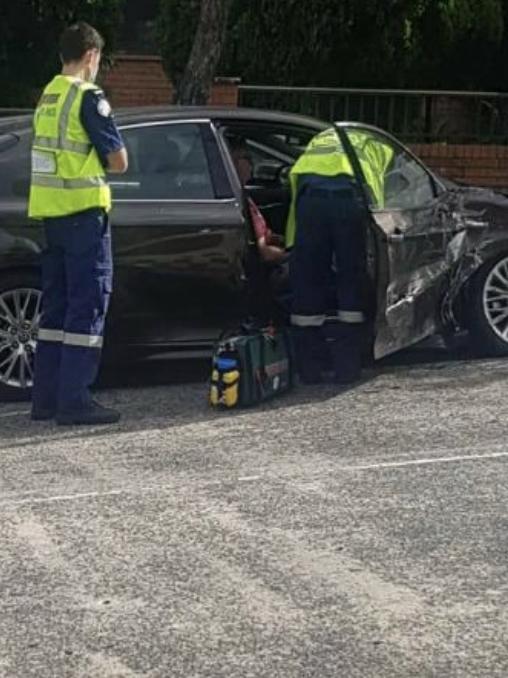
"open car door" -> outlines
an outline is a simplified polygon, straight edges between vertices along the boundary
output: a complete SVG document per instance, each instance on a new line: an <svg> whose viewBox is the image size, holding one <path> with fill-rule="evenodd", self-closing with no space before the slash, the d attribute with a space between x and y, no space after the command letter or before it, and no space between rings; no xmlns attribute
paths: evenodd
<svg viewBox="0 0 508 678"><path fill-rule="evenodd" d="M239 141L243 142L243 148L239 155L244 157L250 165L250 175L245 181L243 187L247 195L251 197L264 216L272 231L280 236L284 236L290 200L290 190L288 178L289 170L312 137L317 133L316 129L302 127L281 123L268 123L257 120L234 122L229 120L220 126L227 146L231 152L232 142Z"/></svg>
<svg viewBox="0 0 508 678"><path fill-rule="evenodd" d="M337 127L361 183L364 187L371 214L371 226L368 236L368 258L369 272L375 282L377 293L375 324L374 357L380 358L417 342L433 334L439 328L442 299L448 287L451 272L461 252L465 231L459 216L454 210L449 196L422 164L393 139L374 129L359 125L342 125Z"/></svg>

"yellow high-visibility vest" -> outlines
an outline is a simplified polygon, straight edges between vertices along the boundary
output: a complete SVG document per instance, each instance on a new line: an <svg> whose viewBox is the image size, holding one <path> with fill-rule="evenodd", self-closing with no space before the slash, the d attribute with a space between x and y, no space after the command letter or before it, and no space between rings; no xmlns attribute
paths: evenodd
<svg viewBox="0 0 508 678"><path fill-rule="evenodd" d="M301 175L310 174L331 177L343 174L355 177L354 172L349 159L335 128L329 128L313 138L290 172L291 202L286 227L285 243L288 248L294 245L296 230L296 200L298 189L298 180ZM389 146L373 140L368 147L360 145L361 137L355 138L356 131L352 130L348 134L355 149L367 183L371 190L376 202L377 207L384 207L384 173L393 156L393 151Z"/></svg>
<svg viewBox="0 0 508 678"><path fill-rule="evenodd" d="M96 207L104 208L108 212L111 208L111 191L105 179L105 171L97 153L80 119L81 104L86 91L98 89L95 85L69 76L58 75L46 87L39 101L34 118L34 138L32 146L32 168L29 205L29 216L36 219L64 216Z"/></svg>
<svg viewBox="0 0 508 678"><path fill-rule="evenodd" d="M292 167L290 174L291 200L286 227L285 243L288 248L294 245L296 230L296 201L299 177L305 174L313 174L325 176L335 176L341 174L355 176L348 157L336 132L332 127L315 136L309 143L304 152Z"/></svg>

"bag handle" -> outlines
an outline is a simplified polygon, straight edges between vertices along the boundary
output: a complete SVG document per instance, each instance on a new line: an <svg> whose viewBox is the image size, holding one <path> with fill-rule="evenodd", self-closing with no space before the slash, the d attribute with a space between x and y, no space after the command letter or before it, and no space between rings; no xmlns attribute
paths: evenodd
<svg viewBox="0 0 508 678"><path fill-rule="evenodd" d="M270 340L275 344L277 340L273 333L261 330L259 333L260 349L260 362L259 377L260 375L259 384L261 389L264 382L265 383L268 378L266 370L266 350L265 341Z"/></svg>
<svg viewBox="0 0 508 678"><path fill-rule="evenodd" d="M226 329L219 335L218 342L220 343L228 338L233 337L240 334L246 336L256 334L262 331L262 328L256 325L255 323L247 321L243 321L240 325L233 328Z"/></svg>

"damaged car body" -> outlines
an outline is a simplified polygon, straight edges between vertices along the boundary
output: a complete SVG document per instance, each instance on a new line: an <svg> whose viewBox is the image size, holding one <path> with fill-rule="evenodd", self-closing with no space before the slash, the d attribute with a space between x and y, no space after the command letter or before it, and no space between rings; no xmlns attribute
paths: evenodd
<svg viewBox="0 0 508 678"><path fill-rule="evenodd" d="M169 108L142 108L118 113L117 120L130 154L129 173L113 180L115 287L105 347L116 355L128 348L145 355L162 354L177 358L207 356L221 330L245 318L245 289L249 282L245 261L257 251L246 196L256 202L274 232L282 234L289 204L288 172L311 138L331 124L303 116L245 109ZM367 264L372 290L372 345L375 358L383 357L433 334L468 330L476 346L485 354L508 355L508 198L491 190L458 186L437 176L400 143L384 131L359 123L334 123L363 192L369 212ZM26 213L30 165L31 118L27 116L0 122L0 399L29 393L41 298L39 267L45 239L40 224L29 222ZM362 154L375 152L376 143L388 150L377 180L382 188L377 200L368 186L362 167ZM246 141L253 165L252 178L242 187L227 142L238 135Z"/></svg>
<svg viewBox="0 0 508 678"><path fill-rule="evenodd" d="M336 130L349 154L359 183L363 186L371 217L369 233L369 248L370 278L376 282L376 297L373 345L375 358L380 358L437 333L448 335L467 329L478 350L485 354L508 355L508 199L503 195L487 189L460 186L436 176L408 150L388 134L370 126L352 123L336 123ZM390 159L383 176L383 204L376 204L376 199L368 187L359 158L360 152L372 142L381 143L390 150Z"/></svg>

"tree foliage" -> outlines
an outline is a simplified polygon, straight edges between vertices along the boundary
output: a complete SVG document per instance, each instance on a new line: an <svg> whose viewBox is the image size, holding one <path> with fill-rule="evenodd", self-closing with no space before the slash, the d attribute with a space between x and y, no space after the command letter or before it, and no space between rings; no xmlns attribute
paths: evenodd
<svg viewBox="0 0 508 678"><path fill-rule="evenodd" d="M508 0L228 0L231 4L222 59L217 69L221 75L240 76L246 83L320 86L434 88L461 89L508 89ZM0 3L0 105L33 105L38 90L59 67L56 44L61 29L73 20L84 19L97 26L107 39L106 53L112 50L124 0L13 0ZM200 16L201 0L159 0L158 36L165 69L178 89L191 55Z"/></svg>
<svg viewBox="0 0 508 678"><path fill-rule="evenodd" d="M0 8L0 106L32 106L36 99L38 91L60 68L57 45L59 34L66 25L78 20L88 21L98 29L106 40L106 55L112 51L117 27L120 19L123 0L17 0L13 2L2 2Z"/></svg>
<svg viewBox="0 0 508 678"><path fill-rule="evenodd" d="M507 0L427 0L416 4L416 10L411 22L410 65L406 78L419 86L457 88L502 88L506 86L505 77L500 77L501 55L504 41L508 40L508 36L505 32L505 13L508 8Z"/></svg>
<svg viewBox="0 0 508 678"><path fill-rule="evenodd" d="M247 83L327 86L460 88L505 87L504 60L508 48L508 0L361 0L233 0L225 50L220 68L221 74L238 75ZM181 76L191 49L200 6L199 0L161 0L160 35L164 62L169 75L177 79Z"/></svg>

